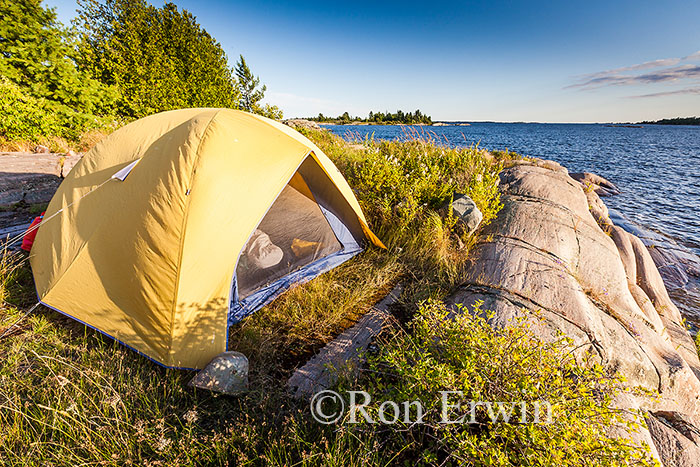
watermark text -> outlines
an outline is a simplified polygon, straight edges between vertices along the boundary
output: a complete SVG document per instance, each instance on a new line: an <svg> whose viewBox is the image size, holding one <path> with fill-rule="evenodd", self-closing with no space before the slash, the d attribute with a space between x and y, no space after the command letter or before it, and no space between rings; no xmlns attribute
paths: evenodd
<svg viewBox="0 0 700 467"><path fill-rule="evenodd" d="M353 424L361 423L393 425L400 422L404 424L424 424L427 410L423 402L419 400L398 402L389 400L373 403L370 394L365 391L346 391L346 397L332 390L325 390L315 394L311 401L310 408L313 418L320 423L329 424L341 422ZM552 405L547 401L511 401L507 402L466 400L462 391L441 391L436 399L439 412L436 423L445 424L474 424L489 421L493 423L534 424L551 424L553 420Z"/></svg>

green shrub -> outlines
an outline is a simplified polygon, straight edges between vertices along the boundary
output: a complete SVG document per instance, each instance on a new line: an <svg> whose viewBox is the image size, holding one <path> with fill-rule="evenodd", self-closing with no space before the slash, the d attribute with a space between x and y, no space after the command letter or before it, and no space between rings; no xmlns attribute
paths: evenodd
<svg viewBox="0 0 700 467"><path fill-rule="evenodd" d="M0 75L19 86L24 93L39 99L44 99L88 113L103 113L105 109L110 107L115 95L115 90L92 79L74 64L75 50L72 36L56 18L55 9L44 7L42 0L0 0L0 10L2 17L0 24Z"/></svg>
<svg viewBox="0 0 700 467"><path fill-rule="evenodd" d="M333 161L352 187L372 229L388 247L391 255L397 257L405 266L405 274L410 274L416 286L409 285L405 293L408 302L416 303L428 297L437 297L454 287L461 278L474 237L467 237L462 234L450 212L439 208L451 201L454 192L470 195L484 215L484 225L494 219L501 206L497 183L502 159L477 148L450 148L442 146L427 133L409 135L406 141L377 141L373 139L362 140L360 144L349 144L341 138L326 131L303 130L304 134L314 141Z"/></svg>
<svg viewBox="0 0 700 467"><path fill-rule="evenodd" d="M72 141L77 141L84 132L108 126L113 120L75 111L66 106L53 101L34 97L22 91L19 86L0 76L0 112L3 116L0 120L0 137L8 141L38 141L41 137L52 136L62 137Z"/></svg>
<svg viewBox="0 0 700 467"><path fill-rule="evenodd" d="M19 140L34 139L43 134L51 134L59 129L58 121L53 113L48 111L45 102L25 94L16 86L4 78L0 78L0 111L4 117L0 121L0 135L8 140Z"/></svg>
<svg viewBox="0 0 700 467"><path fill-rule="evenodd" d="M372 420L379 420L380 405L385 401L421 401L424 408L422 423L414 423L419 415L414 409L406 422L402 414L393 425L371 424L359 413L356 418L359 425L348 425L343 436L356 436L368 445L381 444L384 459L397 462L437 465L571 466L654 465L643 449L607 433L614 426L636 431L638 424L628 411L612 409L613 398L622 391L622 379L607 374L600 365L578 363L569 350L572 342L564 338L546 344L536 338L524 318L503 329L492 329L477 304L473 314L459 311L451 320L447 308L437 302L428 302L421 307L408 332L401 330L381 340L378 352L368 355L368 366L364 376L357 381L343 383L346 389L364 389L372 398L366 410ZM477 406L472 419L468 401L501 402L502 413L496 404L491 415L484 406ZM535 419L533 408L544 401L551 403L551 423L542 407L539 419ZM447 394L445 399L450 405L463 404L460 408L448 407L442 399L441 391L461 391L463 395ZM466 420L476 423L442 423L446 420L455 421L466 413ZM393 419L394 411L389 409L384 419ZM512 417L508 423L503 421L506 413ZM523 415L530 423L521 423Z"/></svg>
<svg viewBox="0 0 700 467"><path fill-rule="evenodd" d="M405 142L367 140L368 149L361 160L349 162L346 166L345 175L363 202L363 208L378 224L372 226L381 232L398 229L400 233L420 223L428 212L437 210L451 199L454 192L470 195L481 210L487 223L494 218L500 206L497 184L500 165L492 162L485 156L485 152L474 148L450 148L439 145L428 139L416 138Z"/></svg>
<svg viewBox="0 0 700 467"><path fill-rule="evenodd" d="M347 176L353 180L359 196L363 199L366 210L380 223L377 227L380 231L398 227L400 233L422 220L427 210L435 210L448 200L461 184L463 189L465 184L454 179L459 170L449 170L450 167L467 166L472 160L472 154L450 150L443 154L437 146L426 151L421 141L408 142L410 143L380 142L372 146L368 152L369 156L366 160L350 165Z"/></svg>

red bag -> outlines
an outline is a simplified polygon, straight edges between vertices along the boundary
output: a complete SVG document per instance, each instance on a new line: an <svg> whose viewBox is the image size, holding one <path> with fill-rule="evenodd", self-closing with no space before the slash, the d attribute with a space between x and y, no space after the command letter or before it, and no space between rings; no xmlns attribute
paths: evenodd
<svg viewBox="0 0 700 467"><path fill-rule="evenodd" d="M40 216L35 218L30 225L26 233L24 234L21 249L30 252L36 236L38 229L38 225L42 222L45 212L42 212Z"/></svg>

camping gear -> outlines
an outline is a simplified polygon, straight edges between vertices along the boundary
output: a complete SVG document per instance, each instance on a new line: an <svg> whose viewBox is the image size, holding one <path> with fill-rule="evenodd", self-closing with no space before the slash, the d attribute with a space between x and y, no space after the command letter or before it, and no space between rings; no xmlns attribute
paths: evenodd
<svg viewBox="0 0 700 467"><path fill-rule="evenodd" d="M94 328L167 367L202 368L216 355L227 350L228 328L266 304L293 285L306 281L358 254L367 243L384 246L369 229L359 205L345 179L322 151L298 132L264 117L227 109L186 109L160 113L131 123L109 135L88 152L63 181L47 208L47 215L36 238L31 263L40 302Z"/></svg>
<svg viewBox="0 0 700 467"><path fill-rule="evenodd" d="M27 230L23 236L22 240L21 249L30 252L34 243L38 228L39 225L42 221L45 212L42 212L40 216L34 218Z"/></svg>
<svg viewBox="0 0 700 467"><path fill-rule="evenodd" d="M268 269L280 263L284 255L283 250L270 241L270 236L258 229L257 228L249 239L244 253L253 266L263 269Z"/></svg>

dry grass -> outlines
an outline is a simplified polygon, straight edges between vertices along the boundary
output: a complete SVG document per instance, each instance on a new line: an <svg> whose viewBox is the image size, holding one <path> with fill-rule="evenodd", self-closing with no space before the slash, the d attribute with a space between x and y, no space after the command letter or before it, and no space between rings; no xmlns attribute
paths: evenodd
<svg viewBox="0 0 700 467"><path fill-rule="evenodd" d="M230 329L229 347L242 352L249 358L253 372L252 378L261 378L260 385L271 381L275 384L279 384L290 375L291 371L304 362L324 345L350 326L389 291L405 271L404 265L376 250L371 250L307 283L294 288L269 305Z"/></svg>
<svg viewBox="0 0 700 467"><path fill-rule="evenodd" d="M79 152L86 152L89 150L102 139L106 136L110 134L115 128L104 128L102 129L89 131L82 134L74 149Z"/></svg>
<svg viewBox="0 0 700 467"><path fill-rule="evenodd" d="M0 152L33 152L37 144L32 142L26 141L9 141L4 138L0 135Z"/></svg>
<svg viewBox="0 0 700 467"><path fill-rule="evenodd" d="M106 128L91 130L83 133L77 141L71 141L59 136L42 137L35 141L17 140L9 141L0 136L0 152L27 152L32 153L38 145L44 146L48 147L50 152L55 153L65 153L71 150L78 152L86 152L90 149L103 138L112 132L116 128L108 127Z"/></svg>

